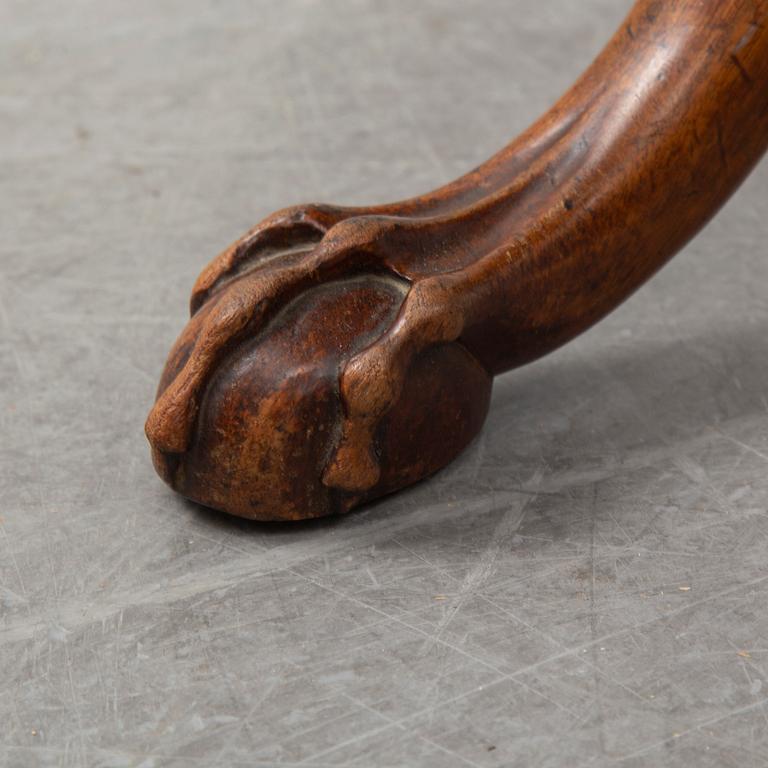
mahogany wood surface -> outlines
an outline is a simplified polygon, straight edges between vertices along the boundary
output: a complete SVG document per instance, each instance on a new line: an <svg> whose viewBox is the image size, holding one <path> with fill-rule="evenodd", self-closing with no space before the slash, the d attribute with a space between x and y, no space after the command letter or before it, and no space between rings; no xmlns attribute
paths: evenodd
<svg viewBox="0 0 768 768"><path fill-rule="evenodd" d="M146 427L157 472L176 490L195 501L239 516L264 520L298 520L339 512L417 481L449 463L483 427L494 375L539 358L578 335L622 302L670 258L709 220L754 166L768 145L768 2L728 0L640 0L598 58L551 110L488 162L454 182L420 197L367 209L305 204L273 213L213 260L199 276L191 298L192 317L170 353Z"/></svg>

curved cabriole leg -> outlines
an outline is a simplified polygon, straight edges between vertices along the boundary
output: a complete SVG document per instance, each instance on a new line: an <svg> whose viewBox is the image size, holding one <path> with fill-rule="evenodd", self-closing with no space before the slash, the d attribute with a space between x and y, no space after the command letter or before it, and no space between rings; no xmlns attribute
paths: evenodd
<svg viewBox="0 0 768 768"><path fill-rule="evenodd" d="M197 280L191 300L192 318L170 354L146 428L157 470L171 486L196 501L237 515L262 520L310 518L338 512L421 479L451 461L480 430L487 411L493 375L535 359L573 338L620 304L693 236L741 182L768 146L768 2L732 0L641 0L592 66L546 115L483 166L433 193L397 203L366 208L308 205L285 209L270 216L210 263Z"/></svg>

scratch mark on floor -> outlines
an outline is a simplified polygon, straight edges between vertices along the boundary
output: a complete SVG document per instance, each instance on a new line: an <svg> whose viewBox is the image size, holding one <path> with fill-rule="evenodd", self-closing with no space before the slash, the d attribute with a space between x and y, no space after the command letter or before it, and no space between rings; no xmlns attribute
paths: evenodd
<svg viewBox="0 0 768 768"><path fill-rule="evenodd" d="M445 611L433 634L421 651L422 655L430 652L435 640L440 638L467 601L471 600L494 571L498 557L502 551L508 549L510 541L523 522L528 505L534 500L535 496L515 500L504 513L500 521L495 527L485 548L480 554L471 570L467 573L458 590L445 607ZM535 488L541 480L543 474L539 469L528 482L529 487Z"/></svg>

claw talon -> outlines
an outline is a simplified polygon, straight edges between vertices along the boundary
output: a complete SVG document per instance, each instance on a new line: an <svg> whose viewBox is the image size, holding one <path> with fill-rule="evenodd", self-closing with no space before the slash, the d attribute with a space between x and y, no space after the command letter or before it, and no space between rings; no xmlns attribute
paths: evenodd
<svg viewBox="0 0 768 768"><path fill-rule="evenodd" d="M196 313L214 291L241 274L247 266L257 266L266 259L298 251L309 250L336 224L350 215L349 210L337 206L314 205L294 206L273 213L224 250L207 265L197 278L190 299L190 314Z"/></svg>
<svg viewBox="0 0 768 768"><path fill-rule="evenodd" d="M381 473L375 449L375 433L383 418L395 405L403 391L410 366L417 356L431 346L441 343L454 341L460 336L464 321L460 302L452 303L452 296L460 297L458 275L451 282L444 278L426 278L414 284L405 299L398 320L386 334L350 360L342 371L340 389L345 408L345 414L338 446L323 476L323 484L349 492L369 491L378 481Z"/></svg>

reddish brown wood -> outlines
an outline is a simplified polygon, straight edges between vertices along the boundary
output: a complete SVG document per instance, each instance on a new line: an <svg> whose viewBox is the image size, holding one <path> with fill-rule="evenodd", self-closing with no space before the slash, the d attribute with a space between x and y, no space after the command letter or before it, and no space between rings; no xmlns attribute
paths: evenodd
<svg viewBox="0 0 768 768"><path fill-rule="evenodd" d="M199 277L192 294L192 318L170 354L146 428L158 472L176 490L196 501L237 515L264 520L313 518L342 510L415 482L451 461L479 431L486 415L493 376L535 359L573 338L613 309L669 259L710 218L744 178L768 146L768 0L641 0L592 66L546 115L483 166L437 191L399 203L368 208L307 205L277 211L214 259Z"/></svg>

